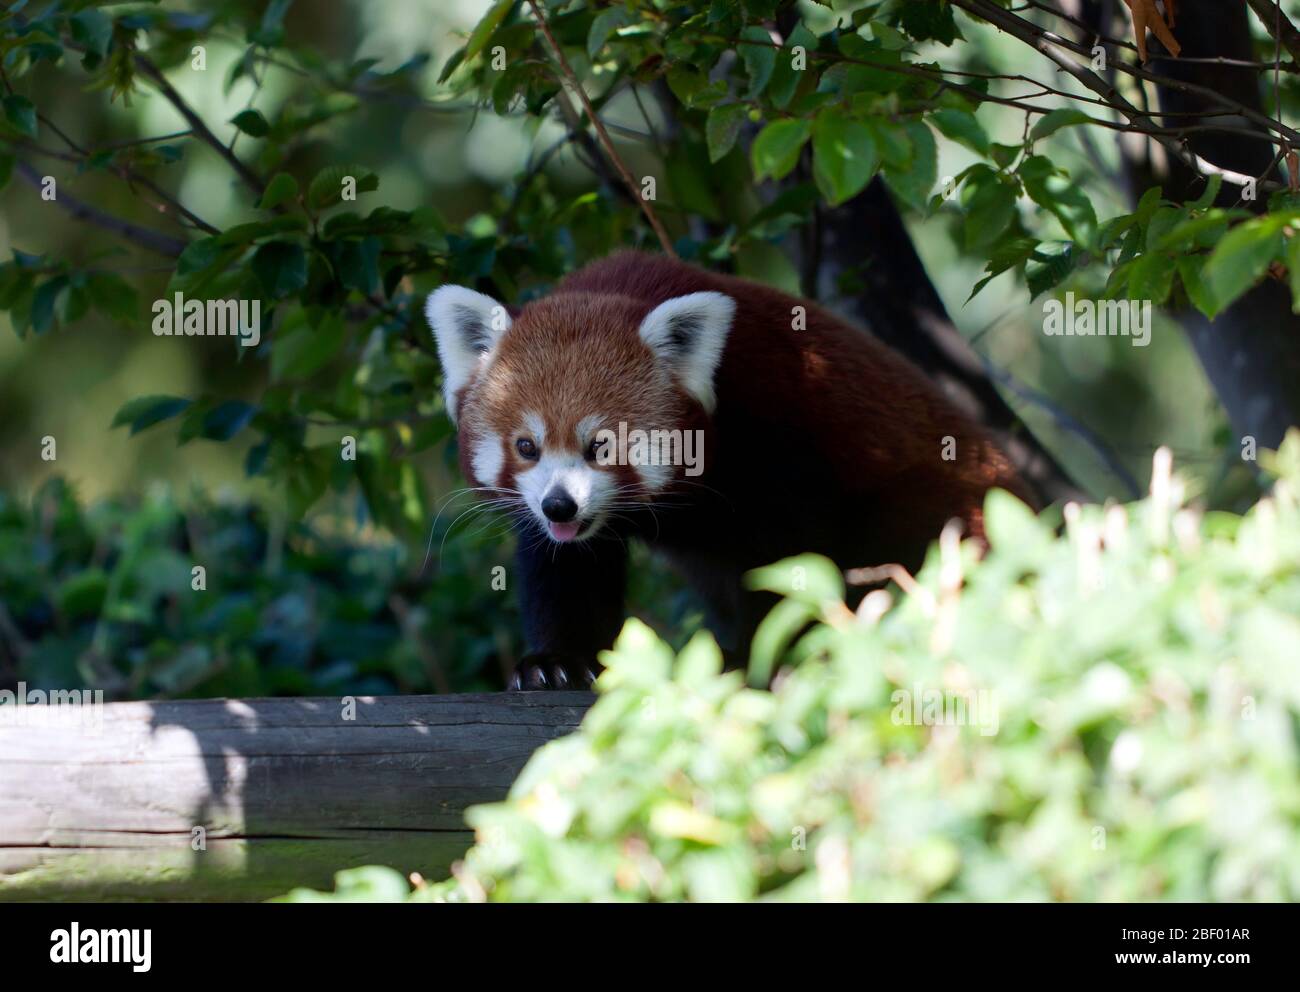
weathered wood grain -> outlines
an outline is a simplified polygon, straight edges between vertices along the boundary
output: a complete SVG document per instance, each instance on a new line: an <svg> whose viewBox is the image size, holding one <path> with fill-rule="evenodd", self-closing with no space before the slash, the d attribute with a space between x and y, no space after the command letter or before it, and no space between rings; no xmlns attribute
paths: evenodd
<svg viewBox="0 0 1300 992"><path fill-rule="evenodd" d="M262 899L301 885L328 887L336 870L375 862L440 878L471 841L461 816L466 806L501 799L530 754L543 743L577 727L591 694L551 692L444 696L356 697L354 719L345 719L344 703L336 699L219 700L107 704L98 712L102 719L61 726L38 707L0 721L0 900Z"/></svg>

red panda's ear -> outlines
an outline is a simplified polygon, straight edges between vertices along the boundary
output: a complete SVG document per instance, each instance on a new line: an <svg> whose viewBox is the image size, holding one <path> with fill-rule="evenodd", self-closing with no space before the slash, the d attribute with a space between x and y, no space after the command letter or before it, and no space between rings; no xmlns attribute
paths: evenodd
<svg viewBox="0 0 1300 992"><path fill-rule="evenodd" d="M715 404L713 381L734 316L735 304L733 298L718 292L704 291L673 298L659 305L646 316L639 329L639 336L659 360L669 365L686 391L711 412Z"/></svg>
<svg viewBox="0 0 1300 992"><path fill-rule="evenodd" d="M444 374L444 397L448 414L454 423L456 417L456 396L480 368L492 349L511 324L511 318L505 307L487 296L462 286L448 285L439 288L428 297L425 309L426 318L433 332Z"/></svg>

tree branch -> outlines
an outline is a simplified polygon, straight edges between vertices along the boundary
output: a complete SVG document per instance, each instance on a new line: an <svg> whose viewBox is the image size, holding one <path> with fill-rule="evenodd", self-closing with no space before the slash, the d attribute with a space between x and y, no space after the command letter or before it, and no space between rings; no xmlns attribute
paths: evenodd
<svg viewBox="0 0 1300 992"><path fill-rule="evenodd" d="M1046 56L1126 116L1133 114L1148 118L1153 115L1128 103L1105 80L1054 52L1055 47L1064 49L1086 59L1091 57L1091 51L1083 45L1049 31L986 0L952 0L953 5L1015 37ZM1131 65L1119 59L1112 59L1109 64L1117 71L1174 91L1201 96L1279 136L1281 140L1273 143L1300 145L1300 133L1254 107L1230 98L1210 87L1151 71L1140 66ZM1175 143L1166 139L1161 142L1190 167L1188 155ZM1160 141L1160 130L1147 123L1133 124Z"/></svg>
<svg viewBox="0 0 1300 992"><path fill-rule="evenodd" d="M659 240L663 251L671 257L677 257L670 238L662 225L649 201L641 196L636 182L618 154L606 129L564 55L561 47L553 35L546 19L535 0L528 0L529 5L559 65L564 78L580 100L606 154L634 198L638 203Z"/></svg>
<svg viewBox="0 0 1300 992"><path fill-rule="evenodd" d="M1300 63L1300 32L1289 18L1281 11L1279 0L1247 0L1248 4L1274 40L1281 44L1296 61Z"/></svg>
<svg viewBox="0 0 1300 992"><path fill-rule="evenodd" d="M260 197L264 190L264 184L259 176L218 139L206 124L169 82L158 68L145 56L137 54L134 61L137 68L152 80L162 94L184 118L194 135L210 145L231 167L247 187Z"/></svg>
<svg viewBox="0 0 1300 992"><path fill-rule="evenodd" d="M150 228L144 227L91 206L60 190L53 202L75 218L116 234L144 248L171 258L178 257L186 246L185 242ZM43 176L26 162L15 162L15 169L22 178L38 190L42 188Z"/></svg>
<svg viewBox="0 0 1300 992"><path fill-rule="evenodd" d="M953 0L954 5L992 24L1038 51L1085 87L1098 95L1125 118L1131 125L1162 145L1168 152L1199 173L1205 163L1178 142L1167 136L1148 119L1149 115L1131 104L1107 81L1061 53L1061 47L1077 53L1074 43L1051 33L1030 22L983 0Z"/></svg>

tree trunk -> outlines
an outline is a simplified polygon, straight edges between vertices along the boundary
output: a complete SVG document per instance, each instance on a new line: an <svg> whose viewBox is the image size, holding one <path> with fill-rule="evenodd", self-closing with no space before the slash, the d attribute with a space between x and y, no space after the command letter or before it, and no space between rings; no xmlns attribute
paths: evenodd
<svg viewBox="0 0 1300 992"><path fill-rule="evenodd" d="M838 208L822 212L817 225L817 297L831 297L839 275L851 271L864 288L849 300L850 316L926 372L952 402L986 428L1007 454L1041 505L1063 500L1086 498L1055 459L1032 435L999 393L987 366L953 323L920 258L883 181L877 177L862 194Z"/></svg>

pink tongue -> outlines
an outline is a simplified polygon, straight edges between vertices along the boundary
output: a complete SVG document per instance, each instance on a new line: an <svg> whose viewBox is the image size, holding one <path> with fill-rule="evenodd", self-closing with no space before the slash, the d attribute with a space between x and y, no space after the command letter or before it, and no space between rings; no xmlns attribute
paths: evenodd
<svg viewBox="0 0 1300 992"><path fill-rule="evenodd" d="M580 524L576 521L563 523L549 522L549 528L551 536L558 541L568 541L573 539L577 534L580 528Z"/></svg>

